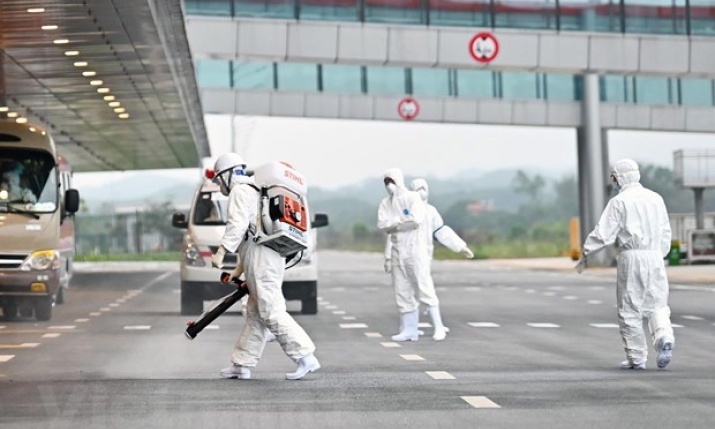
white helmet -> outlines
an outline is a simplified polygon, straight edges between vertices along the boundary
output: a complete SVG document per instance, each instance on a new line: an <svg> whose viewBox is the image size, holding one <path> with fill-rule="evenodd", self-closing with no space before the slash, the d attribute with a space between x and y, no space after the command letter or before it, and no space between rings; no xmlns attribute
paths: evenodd
<svg viewBox="0 0 715 429"><path fill-rule="evenodd" d="M233 176L244 176L246 173L246 164L242 157L238 154L229 152L219 156L215 164L214 169L215 175L212 182L219 184L222 194L228 195L232 187L237 182L232 180Z"/></svg>

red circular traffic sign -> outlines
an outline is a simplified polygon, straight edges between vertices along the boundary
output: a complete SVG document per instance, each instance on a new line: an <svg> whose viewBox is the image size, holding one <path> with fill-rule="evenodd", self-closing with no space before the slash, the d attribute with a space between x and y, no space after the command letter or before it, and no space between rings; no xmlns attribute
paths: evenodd
<svg viewBox="0 0 715 429"><path fill-rule="evenodd" d="M499 42L493 34L487 32L483 32L475 35L471 40L469 46L470 55L478 62L483 63L488 63L495 59L499 51Z"/></svg>
<svg viewBox="0 0 715 429"><path fill-rule="evenodd" d="M398 114L405 120L412 120L417 117L420 111L420 107L417 101L411 97L406 97L399 102L398 107Z"/></svg>

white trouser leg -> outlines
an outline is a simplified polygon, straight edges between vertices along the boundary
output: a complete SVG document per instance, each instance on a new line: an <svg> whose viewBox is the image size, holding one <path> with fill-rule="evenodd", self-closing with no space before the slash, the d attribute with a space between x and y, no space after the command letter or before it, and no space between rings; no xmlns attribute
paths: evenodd
<svg viewBox="0 0 715 429"><path fill-rule="evenodd" d="M392 268L392 279L395 296L395 300L399 313L407 313L418 309L418 303L415 297L415 292L408 270L409 267L398 261Z"/></svg>
<svg viewBox="0 0 715 429"><path fill-rule="evenodd" d="M249 297L245 312L246 316L246 320L239 337L235 345L232 357L232 362L236 365L251 367L257 366L256 365L262 354L266 343L265 336L266 328L260 317L258 310L255 289L249 283Z"/></svg>
<svg viewBox="0 0 715 429"><path fill-rule="evenodd" d="M662 339L667 342L674 343L674 334L670 318L671 312L669 306L665 306L654 311L648 318L649 329L652 337L653 346L657 348L658 341Z"/></svg>
<svg viewBox="0 0 715 429"><path fill-rule="evenodd" d="M638 364L645 362L647 358L648 348L643 323L643 315L642 310L645 293L644 279L640 277L640 261L637 254L630 252L623 252L618 258L617 281L617 303L619 327L626 354L631 363Z"/></svg>

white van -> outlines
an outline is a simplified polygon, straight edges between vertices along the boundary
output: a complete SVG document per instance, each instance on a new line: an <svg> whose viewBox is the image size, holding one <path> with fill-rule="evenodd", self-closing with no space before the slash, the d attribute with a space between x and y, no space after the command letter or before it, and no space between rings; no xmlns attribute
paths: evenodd
<svg viewBox="0 0 715 429"><path fill-rule="evenodd" d="M211 267L211 257L216 251L225 230L228 198L221 194L219 186L206 180L196 190L189 212L188 221L183 213L175 213L172 218L172 226L187 230L183 240L180 265L181 291L181 314L188 315L202 314L204 301L217 299L233 291L235 287L220 283L219 278L221 271L232 271L236 267L237 253L227 253L224 259L225 265L222 270ZM317 314L317 305L318 255L316 249L316 228L328 225L328 215L317 213L311 223L309 246L303 253L302 259L293 267L286 270L282 288L285 300L300 300L302 314Z"/></svg>

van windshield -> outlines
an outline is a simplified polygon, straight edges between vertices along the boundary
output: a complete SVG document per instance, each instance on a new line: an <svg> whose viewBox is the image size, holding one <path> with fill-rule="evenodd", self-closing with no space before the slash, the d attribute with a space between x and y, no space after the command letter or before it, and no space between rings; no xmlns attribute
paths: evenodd
<svg viewBox="0 0 715 429"><path fill-rule="evenodd" d="M226 224L227 214L228 198L223 195L219 192L200 192L194 209L193 218L194 225L201 226L213 226Z"/></svg>
<svg viewBox="0 0 715 429"><path fill-rule="evenodd" d="M5 205L5 212L10 205L12 209L35 213L46 213L53 212L57 209L58 197L58 191L57 172L54 157L48 152L40 150L0 148L0 209Z"/></svg>

